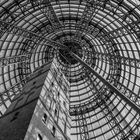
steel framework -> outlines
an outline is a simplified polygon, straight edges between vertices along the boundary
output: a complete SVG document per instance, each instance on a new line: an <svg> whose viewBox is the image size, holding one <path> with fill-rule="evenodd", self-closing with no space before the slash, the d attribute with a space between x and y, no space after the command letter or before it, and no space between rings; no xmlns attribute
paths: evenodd
<svg viewBox="0 0 140 140"><path fill-rule="evenodd" d="M9 1L5 0L1 0L0 3L0 91L0 111L1 117L5 111L6 111L15 95L20 93L24 85L34 70L55 57L56 58L61 69L65 74L71 83L70 92L70 114L73 119L72 122L74 122L72 128L74 132L73 136L77 135L75 140L102 139L121 139L123 140L128 139L130 140L139 139L140 129L139 121L140 115L140 62L140 51L139 47L140 29L140 2L137 0L134 1L130 0L99 0L65 0L13 0ZM62 53L61 49L66 53Z"/></svg>

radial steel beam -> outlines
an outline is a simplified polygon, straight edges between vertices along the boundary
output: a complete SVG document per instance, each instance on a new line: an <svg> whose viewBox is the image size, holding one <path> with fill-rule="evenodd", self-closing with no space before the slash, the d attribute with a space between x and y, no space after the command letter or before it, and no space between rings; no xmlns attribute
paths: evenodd
<svg viewBox="0 0 140 140"><path fill-rule="evenodd" d="M56 16L56 14L54 10L50 1L51 0L45 0L44 3L46 7L45 6L45 10L47 6L48 8L49 9L45 12L48 12L48 17L54 29L58 29L58 28L62 27L62 26L58 18L58 16Z"/></svg>
<svg viewBox="0 0 140 140"><path fill-rule="evenodd" d="M30 0L32 5L35 6L40 6L41 8L40 9L44 14L50 22L52 25L54 29L58 29L58 28L62 27L62 26L57 16L56 15L55 11L54 10L50 1L51 0ZM43 7L40 5L45 5Z"/></svg>
<svg viewBox="0 0 140 140"><path fill-rule="evenodd" d="M81 35L81 31L83 31L87 29L88 27L88 25L91 19L92 19L93 13L94 15L96 5L94 0L90 2L88 1L86 5L82 16L81 15L81 19L76 26L76 32L74 38L74 39L78 39L79 40L80 39L82 34Z"/></svg>
<svg viewBox="0 0 140 140"><path fill-rule="evenodd" d="M126 120L125 118L124 120L122 115L117 108L116 106L115 108L114 102L112 102L110 98L108 98L106 101L106 95L107 97L110 97L107 92L107 90L104 90L106 91L102 94L100 94L100 91L99 91L94 83L94 81L91 77L87 75L91 82L90 84L92 84L96 91L96 93L100 95L101 102L104 104L100 105L100 107L103 111L103 114L105 114L105 116L109 122L111 124L109 125L116 124L114 125L119 128L114 129L114 133L115 132L119 129L120 131L118 132L123 132L118 135L121 137L127 136L126 135L131 130L131 126L129 126L127 121ZM128 126L126 130L124 131L125 130L121 127L123 126ZM112 126L111 126L112 128L114 127ZM100 88L101 90L101 85ZM116 135L118 134L117 132ZM103 108L104 107L106 108Z"/></svg>
<svg viewBox="0 0 140 140"><path fill-rule="evenodd" d="M24 29L20 27L13 25L2 20L0 20L0 36L4 34L3 33L7 32L13 34L24 38L28 40L30 40L34 42L36 42L37 40L37 42L41 40L42 42L42 44L47 45L49 45L53 47L64 49L66 49L66 46L62 44L57 42L45 37L38 35L38 34L31 31L29 31L26 29Z"/></svg>
<svg viewBox="0 0 140 140"><path fill-rule="evenodd" d="M116 94L122 99L130 106L139 114L140 114L140 106L136 105L135 102L131 101L127 95L126 96L122 93L115 87L106 80L100 75L91 67L87 64L78 56L72 52L71 51L71 55L78 61L87 69L92 73L101 81L110 89L110 91L115 93Z"/></svg>
<svg viewBox="0 0 140 140"><path fill-rule="evenodd" d="M99 6L103 6L103 5L105 2L105 0L99 0L101 1L97 0L87 0L87 2L84 10L80 20L77 24L76 27L76 32L74 38L75 39L79 40L81 38L82 34L81 32L85 31L85 33L88 29L88 33L92 31L91 30L94 32L92 35L94 34L95 37L99 32L99 30L97 31L96 29L96 31L93 29L90 29L89 23L92 19L95 13L95 11L98 5Z"/></svg>
<svg viewBox="0 0 140 140"><path fill-rule="evenodd" d="M8 57L4 58L0 58L0 67L2 67L14 64L25 62L27 60L29 60L30 55L20 55L18 56Z"/></svg>
<svg viewBox="0 0 140 140"><path fill-rule="evenodd" d="M99 94L104 107L106 107L106 109L103 109L103 113L107 112L104 110L110 111L106 114L111 113L110 116L114 115L113 116L114 116L114 121L115 119L117 120L113 122L118 122L118 125L115 126L121 127L119 129L123 126L128 126L127 129L124 131L122 127L121 131L123 134L121 135L125 134L125 131L126 131L127 134L131 129L131 126L128 125L128 123L126 119L123 119L123 117L121 113L120 113L118 109L114 104L114 102L112 102L110 98L108 98L106 101L106 95L107 97L110 97L110 95L108 95L107 90L103 90L106 91L102 94L100 94L100 92L94 83L94 79L92 78L88 75L87 75L91 82L90 84L92 84L95 89L97 94ZM100 108L102 108L102 105L100 105ZM111 116L111 120L109 122L113 119L112 118ZM100 89L102 88L100 85Z"/></svg>
<svg viewBox="0 0 140 140"><path fill-rule="evenodd" d="M94 53L95 60L97 58L98 59L111 61L109 60L119 60L119 62L118 63L116 62L114 63L118 64L120 63L126 65L133 67L139 67L140 69L140 60L138 59L132 58L121 56L113 55L106 53L101 53L98 52Z"/></svg>

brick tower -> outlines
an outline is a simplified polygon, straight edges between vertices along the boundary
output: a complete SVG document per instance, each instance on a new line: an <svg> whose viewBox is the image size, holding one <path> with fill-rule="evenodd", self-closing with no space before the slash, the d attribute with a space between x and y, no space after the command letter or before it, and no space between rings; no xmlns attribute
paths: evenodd
<svg viewBox="0 0 140 140"><path fill-rule="evenodd" d="M65 77L62 73L57 65L56 61L51 62L44 65L40 68L34 71L34 72L28 80L28 81L25 85L21 93L16 96L15 97L12 103L0 120L0 140L69 140L70 133L69 128L70 130L70 118L68 113L69 107L69 96L68 92L69 88L69 84Z"/></svg>

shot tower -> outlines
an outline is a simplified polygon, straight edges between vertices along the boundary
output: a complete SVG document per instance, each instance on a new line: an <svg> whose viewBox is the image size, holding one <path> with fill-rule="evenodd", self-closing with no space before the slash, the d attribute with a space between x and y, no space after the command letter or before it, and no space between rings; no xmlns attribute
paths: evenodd
<svg viewBox="0 0 140 140"><path fill-rule="evenodd" d="M52 61L44 65L39 69L36 69L32 75L31 73L31 75L24 87L21 93L14 97L14 98L10 106L0 120L0 129L4 131L0 131L0 140L69 140L70 132L70 119L68 111L69 109L69 83L64 76L57 65L57 63L54 59L53 63Z"/></svg>

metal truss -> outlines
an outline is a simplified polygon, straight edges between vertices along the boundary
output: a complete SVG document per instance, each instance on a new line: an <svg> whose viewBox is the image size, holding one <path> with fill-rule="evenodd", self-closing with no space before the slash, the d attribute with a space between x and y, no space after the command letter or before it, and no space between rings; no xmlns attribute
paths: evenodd
<svg viewBox="0 0 140 140"><path fill-rule="evenodd" d="M20 78L21 78L19 82L18 82L14 85L13 85L8 89L1 93L0 94L0 104L1 108L3 105L3 109L4 110L0 111L1 116L2 116L11 103L15 95L19 94L19 92L20 94L25 84L28 80L31 74L29 59L30 55L27 55L26 57L22 55L23 56L15 57L14 60L13 59L12 57L8 59L10 60L9 61L7 60L9 62L5 63L3 63L7 66L10 62L10 64L12 63L13 65L13 63L17 65L17 69L19 70L19 74ZM12 60L13 60L12 62L11 60Z"/></svg>
<svg viewBox="0 0 140 140"><path fill-rule="evenodd" d="M51 4L50 0L39 0L41 1L35 0L30 0L32 5L34 6L32 7L44 5L43 8L42 6L40 10L44 13L47 18L48 20L49 18L49 22L50 21L52 25L54 30L55 30L62 27L62 26L57 16L56 15L54 10Z"/></svg>
<svg viewBox="0 0 140 140"><path fill-rule="evenodd" d="M139 40L140 34L140 30L139 26L140 22L140 19L136 20L134 20L135 14L134 9L132 9L126 13L117 13L116 11L117 16L120 16L118 17L124 21L122 22L126 22L127 24L122 25L122 26L112 30L113 31L108 31L107 34L111 36L112 39L116 39L116 38L125 36L129 34L135 34L137 37L138 42ZM95 35L97 36L95 37L99 38L106 37L103 34L99 33ZM117 5L121 4L120 5L123 3L123 0ZM111 1L109 0L104 0L107 1Z"/></svg>
<svg viewBox="0 0 140 140"><path fill-rule="evenodd" d="M104 96L104 100L107 101L111 95L113 93L109 92L109 89L105 88L101 90L99 94L98 92L98 96L97 93L94 97L94 98L91 99L87 102L83 104L80 104L80 106L78 105L70 106L70 115L73 116L79 115L81 112L84 114L88 113L94 110L95 110L103 104L103 102L101 100L100 96L106 93L107 91L108 96ZM78 107L80 110L81 111L78 111ZM91 82L88 83L91 84ZM95 85L94 88L95 90ZM92 83L93 85L93 82Z"/></svg>
<svg viewBox="0 0 140 140"><path fill-rule="evenodd" d="M139 118L140 110L140 102L139 91L137 95L134 91L129 89L125 83L125 74L129 74L128 84L131 83L131 78L135 79L132 83L134 88L139 89L139 77L138 72L140 68L140 60L135 58L135 57L139 58L139 48L140 33L139 4L135 5L133 1L115 0L83 0L75 1L53 0L55 1L47 0L13 0L8 2L4 1L1 6L0 34L0 38L2 38L3 49L6 57L6 54L12 54L12 52L16 47L9 43L9 46L5 47L3 42L7 40L10 42L11 38L15 36L19 37L19 39L23 38L24 40L21 50L14 50L20 52L22 54L28 53L27 60L19 56L5 58L0 58L0 67L14 65L18 66L11 72L14 73L18 68L18 72L21 81L11 87L11 88L0 94L0 105L2 109L3 105L7 109L16 94L19 94L31 73L30 64L30 56L39 45L47 52L44 52L45 56L40 58L40 54L35 56L33 65L44 63L53 57L53 49L69 49L61 43L67 42L65 36L62 32L70 32L68 35L71 42L71 37L76 41L81 42L81 46L83 49L86 45L82 41L90 42L90 47L96 48L93 50L83 51L83 60L77 59L79 63L75 66L73 66L66 64L59 63L63 71L71 78L72 85L71 89L79 92L81 85L85 92L85 100L80 98L81 92L79 95L79 102L77 99L75 106L74 103L70 107L70 115L77 117L77 129L81 135L81 140L98 139L98 137L90 138L89 134L93 130L88 130L89 128L87 124L88 120L87 121L89 111L96 116L94 112L97 108L101 108L104 117L113 130L113 134L116 135L116 139L129 140L138 140L140 137L140 126L138 122L131 126L129 121L121 116L123 112L118 110L119 105L115 107L113 101L110 97L120 97L119 102L124 102L131 107L129 111L134 109L137 115L134 121ZM93 70L94 66L107 77L106 80ZM47 36L52 36L60 42L60 43L44 37ZM2 75L0 76L4 79L2 85L6 85L5 77ZM10 78L11 74L8 70L9 81L9 84L12 80ZM133 75L133 69L128 73L127 68L134 69L135 73ZM64 26L68 25L65 29L59 20L59 16ZM82 84L85 79L87 83L86 82L85 88ZM124 56L130 56L131 52L133 54L132 58L126 57ZM130 131L126 130L124 126L128 126ZM77 9L78 6L77 16L74 14ZM129 44L129 47L125 46L125 42ZM32 31L23 28L29 27ZM78 94L74 94L75 97L78 99ZM16 24L23 26L24 27L17 27ZM57 29L62 29L62 30L56 33ZM133 53L133 45L135 45L135 49ZM104 66L98 66L98 64L104 64ZM124 82L121 83L120 76ZM107 136L107 134L103 133L101 135ZM55 12L55 7L57 10L57 15ZM99 87L100 84L106 85ZM74 36L73 34L74 30L76 31ZM103 45L101 51L100 45ZM3 116L4 111L0 113ZM80 19L76 19L81 15ZM77 21L76 27L74 23ZM104 69L108 66L108 70ZM96 85L99 89L95 89ZM73 92L69 94L73 96ZM123 121L119 121L121 117ZM73 88L73 85L78 88ZM94 95L90 94L92 91ZM88 96L88 89L89 89L89 95ZM76 56L74 53L72 56ZM88 87L86 91L86 85ZM92 97L89 99L86 97ZM100 53L100 51L104 52ZM125 109L124 105L123 109Z"/></svg>
<svg viewBox="0 0 140 140"><path fill-rule="evenodd" d="M14 98L14 96L20 93L21 93L22 90L25 84L30 76L29 74L25 79L23 79L19 82L12 86L8 89L2 93L0 93L0 105L2 108L2 110L0 112L0 118L2 116L10 105L12 101Z"/></svg>
<svg viewBox="0 0 140 140"><path fill-rule="evenodd" d="M110 126L113 130L115 134L119 140L133 140L133 138L137 135L133 132L132 128L124 118L123 120L123 117L119 111L115 106L111 100L110 99L107 101L106 101L104 96L109 96L106 94L107 93L103 94L100 96L101 100L103 103L100 107L102 109L103 113L110 125ZM125 126L127 126L127 129L126 130L122 127L125 123ZM138 132L137 134L139 134ZM138 130L138 127L137 128Z"/></svg>
<svg viewBox="0 0 140 140"><path fill-rule="evenodd" d="M107 91L108 95L109 96L104 96L104 100L107 101L112 94L112 92L110 92L110 90L106 88L105 88L103 89L99 92L100 93L94 95L94 98L91 99L87 102L83 104L80 104L81 109L83 113L87 113L92 111L96 109L102 105L102 102L100 96L105 94ZM92 76L93 78L93 73L91 77L90 77L89 72L85 67L83 70L84 76L83 74L84 78L88 78L88 80L86 81L89 85L89 86L93 91L91 92L95 92L97 90L95 84L93 87L93 82L91 79ZM76 112L75 109L80 107L76 105L75 106L71 106L70 109L70 115L72 116L80 114L80 112ZM115 78L115 81L117 81L117 78Z"/></svg>
<svg viewBox="0 0 140 140"><path fill-rule="evenodd" d="M122 121L121 125L122 123L122 127L124 122L126 127L127 126L128 126L127 129L124 129L123 127L123 130L120 125L120 127L122 130L119 131L124 133L120 135L119 135L121 140L129 140L127 139L132 140L134 140L134 136L135 138L137 134L140 134L140 127L138 126L139 122L140 121L137 121L136 126L136 128L131 127L128 122L124 119L123 118L123 117L119 111L111 101L112 100L109 100L110 102L108 106L110 109L111 110L113 110L112 114L113 112L114 114L115 119L117 115L117 117L118 121ZM135 132L134 134L134 130L136 130ZM119 125L121 124L117 124Z"/></svg>
<svg viewBox="0 0 140 140"><path fill-rule="evenodd" d="M105 97L109 97L108 93L106 91L107 91L106 87L102 87L102 89L101 90L103 89L105 92L102 95L101 93L99 98L101 99L102 105L101 103L100 107L102 110L102 114L103 112L104 116L107 120L110 125L110 126L117 137L118 138L120 139L118 140L125 140L127 134L126 133L122 127L120 123L117 118L123 118L120 113L119 116L116 117L116 115L119 112L116 107L114 110L114 105L113 102L110 101L110 98L107 99L109 100L105 100ZM94 85L96 92L99 94L101 91L99 91L96 87L95 85ZM126 124L128 123L124 120ZM114 113L115 111L117 113L115 114ZM93 80L92 83L93 84L94 84ZM113 107L111 107L112 105ZM108 102L110 103L107 103Z"/></svg>
<svg viewBox="0 0 140 140"><path fill-rule="evenodd" d="M92 111L96 109L101 106L102 103L100 98L98 96L90 100L89 101L89 102L79 105L81 106L78 105L70 106L70 111L69 111L71 116L81 115L80 114L81 112L75 109L81 108L79 109L82 110L82 113L87 113ZM103 91L101 92L100 93L100 94L104 94L104 91ZM108 98L109 97L105 97L107 101Z"/></svg>
<svg viewBox="0 0 140 140"><path fill-rule="evenodd" d="M119 140L123 140L124 139L126 134L125 133L123 129L118 121L116 117L113 113L109 106L104 99L104 98L101 97L101 101L104 103L99 107L102 109L103 113L105 116L111 127L111 129L113 129L115 134Z"/></svg>
<svg viewBox="0 0 140 140"><path fill-rule="evenodd" d="M50 15L48 10L48 7L53 7L49 4L48 3L51 3L49 2L46 4L46 1L42 0L39 1L35 0L28 0L30 1L23 0L27 3L25 5L20 3L22 1L16 0L14 0L16 5L15 7L19 8L22 14L25 15L25 11L26 13L27 11L31 14L30 10L29 12L28 9L33 8L35 10L40 10L44 15L50 23L52 23L49 18L49 15L50 17L52 14L56 14L54 13L53 13ZM42 23L43 28L39 27L35 27L37 28L33 31L37 32L36 31L40 33L44 36L44 34L49 34L53 32L54 32L54 30L50 24L48 24ZM5 18L2 20L7 21L7 18ZM51 8L49 9L54 9L52 8ZM16 16L18 16L17 14ZM55 17L54 15L53 17ZM9 21L8 23L10 23ZM47 8L46 6L47 5ZM56 22L56 19L55 20Z"/></svg>
<svg viewBox="0 0 140 140"><path fill-rule="evenodd" d="M4 34L5 32L13 34L18 36L24 38L33 42L38 42L42 41L42 44L47 45L49 45L53 47L55 46L57 48L61 48L61 49L65 48L65 45L63 45L59 43L48 38L43 37L33 32L27 30L20 27L18 27L16 26L1 20L0 21L0 31L1 33L0 38L2 34L3 36L3 32Z"/></svg>
<svg viewBox="0 0 140 140"><path fill-rule="evenodd" d="M79 105L71 106L70 107L70 115L73 116L79 115L82 111L83 114L85 114L94 110L101 106L103 103L101 100L100 96L105 94L107 91L108 95L109 96L104 96L104 100L107 101L111 95L113 93L109 92L109 89L105 88L103 89L99 92L100 93L94 95L94 98L90 99L89 101L84 103L85 104L80 104L80 107ZM90 85L89 87L93 90L95 91L92 91L93 93L96 92L97 88L96 90L96 86L92 85L94 84L89 75L88 71L86 69L84 70L85 76L86 77L88 77L88 81L86 82ZM77 108L80 108L80 110L79 112Z"/></svg>
<svg viewBox="0 0 140 140"><path fill-rule="evenodd" d="M19 93L23 94L21 92L24 86L29 79L31 75L32 74L30 68L28 60L27 62L20 63L18 67L19 71L19 73L21 76L21 80L14 85L12 86L8 89L1 93L0 94L0 106L2 106L4 105L5 110L4 108L1 112L0 110L0 115L2 116L11 103L15 95L19 94Z"/></svg>
<svg viewBox="0 0 140 140"><path fill-rule="evenodd" d="M97 73L93 68L88 65L80 58L75 54L71 52L71 55L78 61L87 69L92 73L101 81L110 89L110 91L115 93L116 94L122 99L130 106L139 114L140 114L140 109L139 100L137 100L136 104L135 101L132 95L133 94L129 92L129 93L124 92L120 91L110 83ZM131 99L130 97L129 95L131 95ZM135 97L136 99L136 96Z"/></svg>
<svg viewBox="0 0 140 140"><path fill-rule="evenodd" d="M114 106L113 102L110 100L110 96L108 92L110 92L109 89L104 86L100 88L100 92L97 88L95 84L94 86L94 81L89 77L87 73L86 73L90 81L90 84L92 84L95 90L98 94L99 95L97 100L94 100L99 108L103 111L104 116L107 120L110 125L110 126L115 134L119 140L134 140L134 138L136 135L132 130L132 129L128 124L126 120L122 120L123 116L120 114L118 109ZM89 106L85 104L84 106L74 107L73 109L75 112L74 116L75 115L76 116L78 112L79 112L78 116L88 113L88 111L92 111L93 110L89 110ZM121 125L121 124L122 123L123 126L123 123L125 123L125 126L128 126L126 131L125 131ZM137 127L138 132L136 133L139 134L140 129ZM93 106L92 109L95 110L95 106ZM79 121L77 116L77 119L75 120ZM80 132L82 131L79 132L82 134L84 134ZM81 128L80 126L79 129ZM86 70L85 72L87 72ZM120 123L119 121L121 121Z"/></svg>
<svg viewBox="0 0 140 140"><path fill-rule="evenodd" d="M127 87L125 86L121 83L117 81L118 82L114 81L116 80L114 79L111 84L116 85L117 82L117 87L116 87L120 92L121 93L124 95L130 100L134 103L136 104L136 106L140 107L140 96L136 94Z"/></svg>
<svg viewBox="0 0 140 140"><path fill-rule="evenodd" d="M116 44L113 40L114 39L110 34L106 33L105 34L102 30L104 29L97 29L99 28L92 26L94 25L89 25L88 29L85 31L83 32L85 32L89 35L94 39L95 38L101 41L102 43L100 44L105 45L106 45L108 53L110 54L108 55L112 55L112 52L114 54L115 52L116 55L120 55L119 54ZM98 55L98 52L97 53Z"/></svg>
<svg viewBox="0 0 140 140"><path fill-rule="evenodd" d="M0 58L0 67L8 66L14 64L22 63L27 61L28 59L29 61L30 55L26 54L28 55L22 55L10 57L4 58Z"/></svg>
<svg viewBox="0 0 140 140"><path fill-rule="evenodd" d="M105 1L107 0L99 0L101 1L95 0L88 0L83 13L79 22L77 23L76 28L76 32L74 36L74 39L77 41L81 39L82 33L80 33L84 31L85 32L89 31L88 32L88 33L92 33L92 34L94 37L99 34L100 30L98 28L94 28L89 25L89 24L95 13L95 11L97 8L97 6L102 6L109 0Z"/></svg>
<svg viewBox="0 0 140 140"><path fill-rule="evenodd" d="M98 98L100 98L94 101L95 102L96 102L98 107L102 109L104 116L107 120L109 122L110 126L115 134L119 140L134 140L135 136L136 138L140 137L136 134L139 134L139 130L140 130L139 126L135 126L137 127L135 129L138 131L134 133L134 128L133 131L130 125L129 127L129 125L125 119L123 121L123 117L119 112L119 110L115 107L113 103L110 99L110 97L109 92L110 92L108 88L104 86L100 88L100 92L96 87L96 85L94 85L94 81L90 78L92 77L88 77L90 81L90 84L92 84L95 90L98 94L99 95ZM79 114L77 115L89 113L85 110L93 111L91 110L89 110L89 106L86 104L83 106L76 106L72 109L75 111L75 115L74 113L75 117L79 111ZM122 126L123 126L124 122L126 127L127 125L127 130L124 130ZM94 111L96 109L94 105L93 108ZM79 120L77 119L76 119L77 121Z"/></svg>
<svg viewBox="0 0 140 140"><path fill-rule="evenodd" d="M22 89L25 84L27 80L30 76L31 71L30 70L30 63L29 65L30 55L28 54L26 55L22 55L10 57L5 58L1 58L0 61L0 67L10 66L14 64L17 65L17 69L19 69L19 75L21 78L20 82L19 82L14 85L13 85L8 89L1 93L0 94L0 105L2 108L2 110L0 112L0 116L2 116L11 103L15 95L21 93Z"/></svg>
<svg viewBox="0 0 140 140"><path fill-rule="evenodd" d="M28 4L31 5L34 10L40 10L49 22L50 23L46 24L42 23L43 28L38 27L37 26L35 30L34 31L34 32L39 31L39 33L43 36L47 34L54 33L55 35L55 31L61 29L63 33L62 27L63 29L63 27L60 21L55 12L50 0L30 0L26 3ZM64 49L65 48L64 45L60 44L56 42L49 42L52 41L54 40L51 40L48 42L45 42L45 39L44 41L42 37L42 42L46 44L47 45L49 45L53 47L58 48L58 44L60 49L60 46L62 46L61 49ZM15 0L16 6L17 4L20 9L21 9L22 13L24 13L26 8L27 8L28 10L29 6L24 6L26 7L22 8L23 6L16 0ZM41 42L41 41L37 40L35 41ZM30 43L28 43L29 45L30 47ZM59 41L62 43L64 42ZM30 13L29 10L28 12Z"/></svg>
<svg viewBox="0 0 140 140"><path fill-rule="evenodd" d="M17 69L19 70L19 75L21 79L23 79L31 73L30 65L29 61L27 61L19 64Z"/></svg>
<svg viewBox="0 0 140 140"><path fill-rule="evenodd" d="M82 107L77 108L76 112L77 110L77 112L81 112L80 114L76 116L79 130L80 134L80 139L83 140L89 140L88 126L87 125L86 116L84 112L83 114L83 110L82 112L81 108Z"/></svg>
<svg viewBox="0 0 140 140"><path fill-rule="evenodd" d="M126 36L126 35L135 33L136 32L138 39L139 41L140 31L138 25L140 23L139 19L138 21L130 21L133 23L129 23L126 25L124 25L118 28L113 30L113 31L108 32L108 36L109 35L114 39L120 37ZM98 37L105 37L99 33L97 36Z"/></svg>
<svg viewBox="0 0 140 140"><path fill-rule="evenodd" d="M120 60L119 61L114 63L117 65L120 64L120 63L124 65L128 65L127 66L140 68L140 60L138 59L131 58L122 56L113 55L107 54L96 52L95 54L94 52L95 59L98 58L96 59L103 60L108 60L109 61L114 60L112 61L116 60Z"/></svg>
<svg viewBox="0 0 140 140"><path fill-rule="evenodd" d="M74 39L79 40L81 37L82 36L81 31L83 31L87 29L88 27L89 22L90 22L95 11L96 6L96 2L94 1L88 1L85 7L85 9L82 16L80 21L77 23L76 28L76 32L74 38Z"/></svg>
<svg viewBox="0 0 140 140"><path fill-rule="evenodd" d="M80 105L81 107L81 111L82 109L83 113L87 113L94 110L102 105L102 102L99 96L101 96L101 94L105 94L105 93L107 90L108 89L100 91L100 93L94 95L94 98L91 99L86 103ZM118 62L117 65L114 66L114 64L113 66L114 62L112 62L110 58L109 61L109 62L111 66L110 71L110 76L107 78L111 83L114 79L114 87L115 85L119 80L120 74L121 71L120 70L120 63ZM94 92L93 89L94 90L96 86L92 86L93 84L89 75L89 71L87 71L87 69L83 67L83 70L82 68L84 75L81 75L85 77L83 78L86 79L88 77L89 80L85 81L89 84L89 86L92 90L92 92ZM70 111L70 113L73 117L73 115L77 115L81 113L79 112L75 112L75 108L79 108L79 106L71 106ZM111 95L112 94L109 90L108 93L108 98L106 95L105 100L109 100L108 99ZM90 62L87 61L89 60L85 60L85 62L89 65L93 64ZM115 64L118 60L113 59L113 61L115 61ZM92 55L97 58L96 56L96 52L95 54ZM86 108L83 107L86 106ZM112 72L112 76L111 74ZM93 78L93 75L92 76Z"/></svg>

